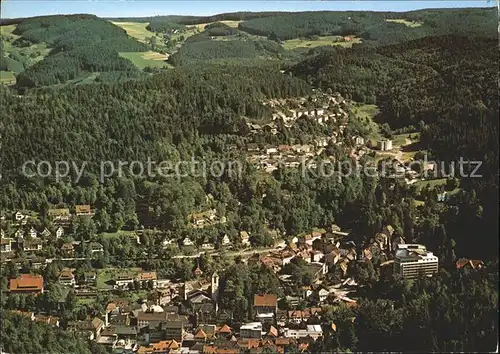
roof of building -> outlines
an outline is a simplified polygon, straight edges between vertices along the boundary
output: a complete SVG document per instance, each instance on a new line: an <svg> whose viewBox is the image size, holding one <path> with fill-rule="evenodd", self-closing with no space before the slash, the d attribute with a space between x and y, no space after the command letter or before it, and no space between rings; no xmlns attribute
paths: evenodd
<svg viewBox="0 0 500 354"><path fill-rule="evenodd" d="M273 326L271 326L267 334L268 336L277 337L278 337L278 330Z"/></svg>
<svg viewBox="0 0 500 354"><path fill-rule="evenodd" d="M273 294L269 294L261 295L256 294L255 296L254 294L254 306L265 307L276 307L277 305L277 295Z"/></svg>
<svg viewBox="0 0 500 354"><path fill-rule="evenodd" d="M68 268L62 269L59 275L59 278L74 278L74 275L72 270Z"/></svg>
<svg viewBox="0 0 500 354"><path fill-rule="evenodd" d="M204 330L200 328L200 329L197 330L194 336L194 338L199 339L204 339L204 341L207 337L207 334L203 331Z"/></svg>
<svg viewBox="0 0 500 354"><path fill-rule="evenodd" d="M69 215L70 213L69 209L67 208L55 208L53 209L49 209L48 211L48 215L54 216Z"/></svg>
<svg viewBox="0 0 500 354"><path fill-rule="evenodd" d="M15 279L10 279L10 283L9 288L10 291L39 291L43 290L43 278L41 275L21 274Z"/></svg>
<svg viewBox="0 0 500 354"><path fill-rule="evenodd" d="M61 246L61 250L74 250L74 247L72 243L66 243Z"/></svg>
<svg viewBox="0 0 500 354"><path fill-rule="evenodd" d="M225 324L217 330L218 333L229 334L233 333L232 332L231 326L230 328L227 324Z"/></svg>
<svg viewBox="0 0 500 354"><path fill-rule="evenodd" d="M167 314L164 312L144 312L142 311L137 314L137 320L142 322L153 321L165 321L167 318Z"/></svg>
<svg viewBox="0 0 500 354"><path fill-rule="evenodd" d="M141 281L152 280L156 280L157 278L157 273L154 271L150 272L141 272L138 277L139 280Z"/></svg>
<svg viewBox="0 0 500 354"><path fill-rule="evenodd" d="M460 269L468 265L469 265L474 269L475 269L484 265L483 261L481 260L470 260L465 258L461 258L456 261L456 268L459 269Z"/></svg>
<svg viewBox="0 0 500 354"><path fill-rule="evenodd" d="M76 213L90 213L91 211L91 209L90 205L76 205L75 208Z"/></svg>

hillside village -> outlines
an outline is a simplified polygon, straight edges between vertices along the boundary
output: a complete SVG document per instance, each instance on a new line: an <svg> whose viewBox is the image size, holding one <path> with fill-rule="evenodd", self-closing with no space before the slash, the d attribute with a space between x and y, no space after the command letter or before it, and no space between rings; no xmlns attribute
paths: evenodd
<svg viewBox="0 0 500 354"><path fill-rule="evenodd" d="M276 99L263 102L264 106L271 108L272 112L270 122L262 124L246 122L249 133L248 141L246 145L247 161L266 172L271 173L279 168L298 168L307 169L316 168L322 164L333 164L343 156L347 156L353 159L358 167L362 156L369 156L373 158L390 160L390 171L384 170L384 177L394 178L400 180L409 185L424 179L424 174L433 177L439 176L438 167L432 162L413 163L412 153L405 157L402 151L405 146L412 144L412 140L406 139L403 144L394 145L392 139L381 137L374 141L360 135L354 135L346 130L352 117L353 102L345 99L339 94L328 94L315 90L314 94L308 97L285 99ZM276 145L257 143L259 136L268 134L275 135L298 124L298 119L316 123L325 128L328 134L316 136L311 143L304 144L299 141L290 145L284 144Z"/></svg>
<svg viewBox="0 0 500 354"><path fill-rule="evenodd" d="M357 307L357 293L375 278L391 278L395 274L410 279L423 274L431 276L438 271L438 259L422 245L406 244L403 236L396 233L392 225L386 225L365 244L358 244L336 225L292 238L287 243L276 239L274 247L253 252L250 243L251 235L245 231L240 232L238 242L240 251L233 253L242 264L265 269L279 279L282 296L271 293L256 293L251 297L253 321L239 322L234 320L232 311L220 305L220 283L225 271L208 273L200 264L201 254L216 258L219 252L203 245L198 256L193 256L192 280L183 282L172 278L160 278L156 272L139 268L114 270L103 288L103 278L108 273L99 269L77 274L70 265L78 261L97 259L106 251L98 242L88 242L83 253L81 242L61 243L65 233L64 226L73 218L92 218L95 211L83 204L71 212L67 209L49 211L57 227L54 233L47 229L39 230L29 226L32 216L19 212L4 218L1 222L19 226L13 238L6 237L2 230L2 266L14 265L18 269L17 276L9 280L8 295L36 299L50 293L53 286L39 272L54 262L65 265L57 275L56 282L62 289L61 298L56 305L58 309L68 305L69 297L73 297L76 304L102 301L92 315L88 314L82 320L66 322L54 315L54 310L33 312L18 310L13 311L34 321L57 326L120 352L155 353L236 353L270 351L284 353L293 345L303 352L318 339L336 330L336 323L322 317L326 308ZM484 264L479 260L458 259L456 269L480 269ZM61 245L53 258L37 256L46 245ZM310 277L310 284L296 289L298 268ZM221 241L222 247L229 250L234 246L226 234ZM121 296L124 292L141 294L134 300ZM183 239L183 245L193 246L189 240ZM27 273L28 268L36 273Z"/></svg>
<svg viewBox="0 0 500 354"><path fill-rule="evenodd" d="M357 306L358 292L376 279L391 279L395 276L412 279L422 274L431 276L438 271L438 259L422 245L405 243L404 236L387 224L364 243L360 245L348 230L342 230L337 225L297 235L284 235L268 227L265 246L257 243L251 232L242 229L236 234L220 233L216 238L162 237L161 252L172 252L173 258L190 264L188 280L162 276L155 270L140 268L140 262L130 261L131 268L115 268L101 265L111 252L106 238L76 239L72 237L76 225L84 224L99 212L94 206L78 204L70 208L62 207L46 209L43 224L39 212L18 210L2 216L1 260L16 276L9 279L7 294L13 299L12 311L36 321L59 327L119 352L156 353L236 353L269 351L283 353L293 346L304 352L317 340L336 330L335 322L322 316L325 309L342 307L353 308ZM320 163L333 163L344 155L359 164L364 155L397 160L388 178L397 178L409 185L420 179L420 173L434 170L436 166L426 165L418 173L396 152L391 139L380 138L374 144L367 137L352 134L349 127L353 103L336 94L325 94L319 91L308 97L269 100L261 103L271 111L268 122L247 122L246 159L259 169L271 174L279 168L315 168ZM253 293L251 300L251 315L246 322L235 320L233 312L221 303L219 284L224 280L224 268L217 271L206 267L204 257L215 258L233 256L234 261L256 269L264 269L279 280L280 293ZM259 143L261 135L273 135L309 122L321 126L327 134L313 138L312 142L297 141L289 145L273 145ZM186 220L188 228L201 231L225 225L228 219L215 205L213 195L206 195L206 209L190 213ZM33 312L20 309L15 303L21 301L19 296L36 300L54 291L54 283L60 298L54 300L53 308ZM148 249L147 234L152 231L143 228L125 233L127 241L136 252L150 257L160 253ZM56 314L67 306L74 309L91 303L98 309L85 312L79 320L65 321ZM480 260L459 259L456 268L480 269L484 264ZM78 265L87 262L98 265L93 269L83 269ZM51 280L43 276L49 268L56 273ZM297 277L301 271L307 279L305 286ZM113 246L113 257L120 253L120 246Z"/></svg>

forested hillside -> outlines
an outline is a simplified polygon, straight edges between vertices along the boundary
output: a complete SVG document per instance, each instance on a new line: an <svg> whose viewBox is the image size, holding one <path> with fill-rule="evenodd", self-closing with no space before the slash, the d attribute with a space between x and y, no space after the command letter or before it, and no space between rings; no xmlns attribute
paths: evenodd
<svg viewBox="0 0 500 354"><path fill-rule="evenodd" d="M177 69L151 77L144 81L131 82L121 86L95 85L39 94L27 95L20 99L7 92L3 91L4 112L7 116L5 138L12 141L5 141L5 158L3 162L5 173L20 167L23 161L32 158L35 150L38 159L51 160L63 158L90 161L98 161L104 159L145 159L149 156L165 160L168 156L168 144L187 144L198 135L212 131L223 133L236 133L240 130L241 116L258 117L269 115L268 111L259 101L265 97L286 97L304 95L311 89L303 80L283 75L278 71L268 68L232 65L203 65Z"/></svg>
<svg viewBox="0 0 500 354"><path fill-rule="evenodd" d="M91 15L71 15L67 16L52 16L38 17L27 19L18 24L13 33L20 36L12 45L21 47L43 42L51 48L50 54L43 60L28 68L17 77L17 87L26 88L43 86L65 82L76 78L86 72L129 71L137 71L136 67L129 61L119 56L118 51L147 51L147 46L129 37L124 30L106 21Z"/></svg>
<svg viewBox="0 0 500 354"><path fill-rule="evenodd" d="M251 59L256 60L260 58L271 59L288 59L293 57L297 57L283 49L280 45L272 41L266 40L255 40L255 41L236 38L228 40L212 40L203 33L195 38L191 37L169 60L173 65L181 65L212 61L222 59ZM214 29L209 29L208 32L212 31Z"/></svg>
<svg viewBox="0 0 500 354"><path fill-rule="evenodd" d="M140 17L131 17L107 18L108 20L115 21L151 22L167 22L188 25L200 24L221 21L237 21L263 17L273 16L286 13L284 12L235 12L233 13L226 13L209 16L188 16L174 15L162 16Z"/></svg>
<svg viewBox="0 0 500 354"><path fill-rule="evenodd" d="M308 36L349 35L359 36L363 39L363 43L380 45L396 43L431 35L456 34L465 34L492 37L496 36L496 9L488 9L426 10L402 13L366 12L313 12L284 14L245 21L239 24L240 29L249 33L264 36L274 36L282 40ZM418 21L413 26L411 21Z"/></svg>
<svg viewBox="0 0 500 354"><path fill-rule="evenodd" d="M406 43L375 49L364 48L340 49L329 51L301 63L290 70L296 75L305 79L314 86L341 92L358 101L378 104L380 112L376 118L394 128L421 129L421 144L432 156L446 163L460 159L482 161L482 178L464 178L463 185L476 190L484 208L485 221L480 224L483 231L497 229L495 193L498 189L497 163L498 159L498 103L497 70L499 58L495 40L466 37L443 36L424 38ZM458 223L456 231L478 232L477 226Z"/></svg>
<svg viewBox="0 0 500 354"><path fill-rule="evenodd" d="M34 322L22 315L6 311L0 310L0 320L2 324L0 334L1 341L0 347L4 353L47 353L51 352L58 353L92 354L107 353L104 348L78 337L73 334L58 328L44 324Z"/></svg>

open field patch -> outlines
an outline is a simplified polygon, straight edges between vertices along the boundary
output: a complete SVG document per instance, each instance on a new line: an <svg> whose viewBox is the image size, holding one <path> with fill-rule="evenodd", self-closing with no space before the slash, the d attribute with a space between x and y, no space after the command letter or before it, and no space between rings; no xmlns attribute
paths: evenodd
<svg viewBox="0 0 500 354"><path fill-rule="evenodd" d="M421 27L423 24L423 22L417 21L409 21L405 19L386 19L386 22L398 23L406 25L408 27L414 28Z"/></svg>
<svg viewBox="0 0 500 354"><path fill-rule="evenodd" d="M357 119L352 121L352 124L356 126L361 132L375 143L380 138L379 125L374 122L374 118L378 112L378 106L371 104L364 104L357 106L353 107L353 112Z"/></svg>
<svg viewBox="0 0 500 354"><path fill-rule="evenodd" d="M119 52L120 56L130 60L132 63L140 69L144 69L146 67L158 68L162 68L167 65L166 61L169 56L155 52L149 51L147 52Z"/></svg>
<svg viewBox="0 0 500 354"><path fill-rule="evenodd" d="M107 268L98 270L97 279L97 283L96 285L98 289L108 290L113 288L113 282L119 274L124 274L129 272L132 273L137 273L141 271L141 268Z"/></svg>
<svg viewBox="0 0 500 354"><path fill-rule="evenodd" d="M136 237L136 233L133 231L129 231L121 230L116 232L110 233L102 233L101 235L105 238L110 238L108 239L115 238L121 236L127 236L135 238Z"/></svg>
<svg viewBox="0 0 500 354"><path fill-rule="evenodd" d="M20 37L19 35L13 34L14 29L15 31L16 25L6 25L0 27L0 34L5 37L12 37L14 40Z"/></svg>
<svg viewBox="0 0 500 354"><path fill-rule="evenodd" d="M321 36L316 39L307 39L303 38L287 40L283 42L283 48L290 50L298 48L312 48L322 46L334 46L351 47L355 43L360 43L362 39L354 37L349 37L348 41L341 36Z"/></svg>
<svg viewBox="0 0 500 354"><path fill-rule="evenodd" d="M111 22L114 24L124 29L127 33L129 35L143 42L145 42L147 38L152 36L157 37L157 41L160 43L162 42L162 38L158 36L154 33L147 30L148 23L130 22Z"/></svg>
<svg viewBox="0 0 500 354"><path fill-rule="evenodd" d="M10 84L14 84L16 80L14 73L11 71L0 71L0 83L9 85Z"/></svg>

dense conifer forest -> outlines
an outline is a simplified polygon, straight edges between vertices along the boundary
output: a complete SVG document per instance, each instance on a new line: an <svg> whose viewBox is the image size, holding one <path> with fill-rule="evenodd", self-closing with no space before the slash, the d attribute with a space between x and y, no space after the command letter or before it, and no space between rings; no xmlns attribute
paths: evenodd
<svg viewBox="0 0 500 354"><path fill-rule="evenodd" d="M18 25L13 33L20 36L12 45L19 46L29 46L36 43L45 42L51 49L50 54L43 60L28 68L17 76L17 87L26 88L51 85L65 82L76 78L84 72L129 71L137 71L136 67L129 61L119 56L118 51L147 51L147 46L129 37L124 30L106 21L90 15L72 15L70 16L52 16L33 18L25 20Z"/></svg>
<svg viewBox="0 0 500 354"><path fill-rule="evenodd" d="M497 23L494 9L461 9L457 10L436 11L426 10L403 13L361 12L322 12L283 14L267 17L253 19L240 23L239 28L249 33L266 36L273 35L282 40L315 35L319 36L332 35L355 35L364 39L366 44L386 45L423 37L430 35L457 34L466 34L491 37L495 36ZM401 23L387 21L388 20L401 19L422 22L414 27Z"/></svg>

